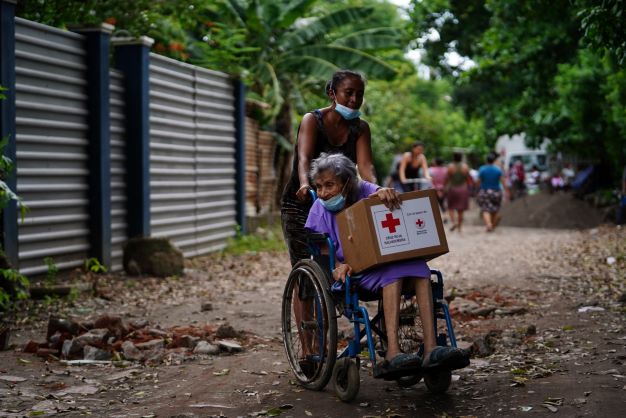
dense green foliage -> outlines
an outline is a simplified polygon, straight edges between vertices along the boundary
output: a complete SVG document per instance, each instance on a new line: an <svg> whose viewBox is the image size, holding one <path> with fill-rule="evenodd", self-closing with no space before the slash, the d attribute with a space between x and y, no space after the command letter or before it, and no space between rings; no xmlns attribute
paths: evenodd
<svg viewBox="0 0 626 418"><path fill-rule="evenodd" d="M372 132L372 141L375 159L376 171L380 180L387 174L394 154L408 151L414 142L421 141L426 144L425 154L429 159L438 156L449 159L453 147L463 148L470 152L481 154L487 151L484 144L482 120L478 119L468 121L462 111L452 105L450 95L452 91L450 83L446 80L428 81L420 78L414 73L398 77L391 82L377 81L370 82L367 88L365 111L365 117L370 124Z"/></svg>
<svg viewBox="0 0 626 418"><path fill-rule="evenodd" d="M582 0L506 0L433 0L413 2L412 17L419 37L434 27L439 35L423 42L429 56L428 61L439 68L440 74L453 75L455 84L454 101L463 106L469 115L484 117L488 137L493 144L498 135L525 132L532 146L546 137L552 139L553 149L605 164L615 178L626 160L626 131L624 127L626 112L626 74L623 66L626 38L623 22L624 2L620 0L597 2ZM445 54L454 51L472 60L475 66L466 72L445 63Z"/></svg>
<svg viewBox="0 0 626 418"><path fill-rule="evenodd" d="M13 307L14 303L18 300L24 299L28 297L28 280L16 270L11 267L6 257L0 247L0 311L5 312ZM4 180L13 174L14 168L14 164L12 160L3 154L11 136L9 135L0 141L0 216L5 208L14 200L17 204L23 217L26 211L26 207L22 202L18 195L14 192ZM5 88L0 85L0 100L4 100L7 97L1 93Z"/></svg>

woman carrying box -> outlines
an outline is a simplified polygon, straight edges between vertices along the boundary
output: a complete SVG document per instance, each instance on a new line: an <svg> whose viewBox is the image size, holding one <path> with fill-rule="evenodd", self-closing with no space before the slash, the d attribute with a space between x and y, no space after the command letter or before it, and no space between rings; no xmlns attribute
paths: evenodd
<svg viewBox="0 0 626 418"><path fill-rule="evenodd" d="M452 370L464 367L469 364L469 354L457 348L437 346L435 338L430 269L424 260L416 259L388 264L370 269L360 275L359 287L375 293L382 292L383 306L388 343L384 362L378 363L374 371L374 377L383 378L402 368L420 366L424 368L442 367ZM353 273L351 267L345 263L335 216L337 212L367 197L377 197L390 209L398 208L400 204L398 193L393 189L380 187L371 183L358 179L355 165L343 155L322 153L317 159L313 160L310 173L318 198L311 208L305 227L310 231L328 234L335 245L337 262L332 277L337 281L345 281L347 275ZM400 298L402 293L414 292L416 293L420 316L423 327L424 343L424 355L422 359L415 353L402 353L399 346L398 337Z"/></svg>

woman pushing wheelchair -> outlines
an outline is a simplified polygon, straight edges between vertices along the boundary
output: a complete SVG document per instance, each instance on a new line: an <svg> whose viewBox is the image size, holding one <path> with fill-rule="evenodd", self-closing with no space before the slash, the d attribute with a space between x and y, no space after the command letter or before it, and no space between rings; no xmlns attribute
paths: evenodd
<svg viewBox="0 0 626 418"><path fill-rule="evenodd" d="M384 361L377 363L374 369L374 377L389 379L402 375L402 371L407 368L419 368L423 370L438 369L452 370L462 368L469 364L469 354L464 350L451 347L437 346L436 342L432 292L430 280L430 269L424 260L412 259L388 264L369 269L359 275L358 287L373 293L381 293L387 338L387 344ZM334 245L337 264L332 273L334 281L344 281L352 272L351 267L345 263L335 216L338 212L364 198L377 197L391 210L399 208L400 202L398 194L394 189L381 187L358 178L355 164L348 158L340 154L321 153L319 157L311 162L310 176L318 197L311 208L305 226L309 231L328 234ZM415 292L423 329L423 355L416 353L402 353L398 338L401 295Z"/></svg>

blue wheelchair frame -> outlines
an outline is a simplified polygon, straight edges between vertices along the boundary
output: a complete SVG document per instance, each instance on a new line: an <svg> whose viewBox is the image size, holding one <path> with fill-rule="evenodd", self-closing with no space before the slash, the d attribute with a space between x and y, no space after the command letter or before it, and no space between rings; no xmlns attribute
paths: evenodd
<svg viewBox="0 0 626 418"><path fill-rule="evenodd" d="M331 295L338 295L344 289L343 299L345 304L341 314L354 324L354 337L343 351L338 355L337 359L347 357L356 359L361 352L361 339L366 336L369 358L372 364L376 363L376 355L372 330L382 338L386 338L385 332L372 323L378 322L382 315L380 311L370 320L367 308L359 304L360 299L356 289L359 279L358 275L351 277L347 274L345 283L335 282L330 289ZM431 274L437 275L437 282L432 284L434 315L440 308L443 312L440 318L445 319L451 347L457 347L457 344L447 304L443 300L443 278L441 272L437 270L431 270ZM328 247L329 266L331 273L335 268L335 246L328 234L323 234L326 243ZM313 257L318 257L322 255L320 248L316 245L309 245ZM446 334L439 334L437 338L437 345L446 346ZM434 318L435 334L437 333L437 317ZM320 343L323 348L323 335L320 335ZM316 309L320 309L319 302L316 302ZM312 234L314 236L322 234Z"/></svg>

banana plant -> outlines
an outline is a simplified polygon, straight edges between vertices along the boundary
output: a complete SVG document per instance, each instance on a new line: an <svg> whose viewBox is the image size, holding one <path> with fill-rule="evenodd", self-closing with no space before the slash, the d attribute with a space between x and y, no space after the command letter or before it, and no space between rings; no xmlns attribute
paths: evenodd
<svg viewBox="0 0 626 418"><path fill-rule="evenodd" d="M321 81L327 80L337 69L348 68L364 72L368 77L389 79L396 75L396 69L375 55L380 50L402 48L402 36L398 29L387 27L368 27L368 20L374 12L373 7L346 7L321 15L314 7L318 2L314 0L275 1L271 0L223 0L223 4L235 23L246 32L246 46L255 49L246 62L247 80L250 87L249 100L265 104L265 115L268 121L291 119L292 104L296 104L299 112L304 111L303 95L312 85L319 86ZM345 35L341 29L349 25L359 26L359 30ZM291 132L279 132L281 136L289 138Z"/></svg>

